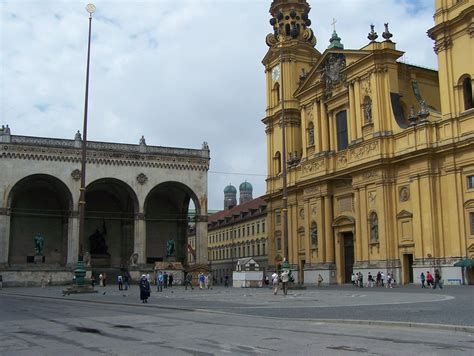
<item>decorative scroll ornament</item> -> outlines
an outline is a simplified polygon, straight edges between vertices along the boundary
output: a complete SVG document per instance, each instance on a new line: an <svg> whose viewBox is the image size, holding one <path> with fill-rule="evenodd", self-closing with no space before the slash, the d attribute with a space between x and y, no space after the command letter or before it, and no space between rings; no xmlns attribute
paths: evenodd
<svg viewBox="0 0 474 356"><path fill-rule="evenodd" d="M80 180L81 176L81 171L78 169L76 169L71 172L71 177L75 180L77 181Z"/></svg>
<svg viewBox="0 0 474 356"><path fill-rule="evenodd" d="M146 183L148 179L148 178L144 173L140 173L136 178L137 182L142 185Z"/></svg>

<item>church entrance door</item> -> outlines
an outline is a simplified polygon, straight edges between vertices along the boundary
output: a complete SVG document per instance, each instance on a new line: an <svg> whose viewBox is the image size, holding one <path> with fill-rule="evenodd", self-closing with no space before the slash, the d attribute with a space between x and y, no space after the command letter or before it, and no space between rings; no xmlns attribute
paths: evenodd
<svg viewBox="0 0 474 356"><path fill-rule="evenodd" d="M351 277L353 272L354 258L354 237L352 232L342 232L343 247L344 279L343 279L345 283L351 283Z"/></svg>

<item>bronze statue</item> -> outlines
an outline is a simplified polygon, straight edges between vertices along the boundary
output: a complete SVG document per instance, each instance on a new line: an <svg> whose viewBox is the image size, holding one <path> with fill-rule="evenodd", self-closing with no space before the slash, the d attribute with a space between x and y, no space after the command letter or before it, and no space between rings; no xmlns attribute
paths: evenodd
<svg viewBox="0 0 474 356"><path fill-rule="evenodd" d="M167 253L166 257L170 257L173 256L175 248L175 243L173 239L169 239L167 242Z"/></svg>
<svg viewBox="0 0 474 356"><path fill-rule="evenodd" d="M43 255L44 243L44 238L39 232L34 238L35 247L35 251L37 256L41 256Z"/></svg>

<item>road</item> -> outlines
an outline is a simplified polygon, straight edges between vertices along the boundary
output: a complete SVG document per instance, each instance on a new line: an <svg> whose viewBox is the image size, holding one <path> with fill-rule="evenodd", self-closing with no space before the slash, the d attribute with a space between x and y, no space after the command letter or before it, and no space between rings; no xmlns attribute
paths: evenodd
<svg viewBox="0 0 474 356"><path fill-rule="evenodd" d="M455 288L426 292L415 289L383 290L360 290L332 287L321 290L291 291L288 296L273 296L270 290L250 290L217 288L207 291L185 291L181 288L153 294L149 304L138 303L138 291L120 292L111 286L97 294L63 297L60 293L60 288L43 290L34 288L24 289L11 288L0 291L0 355L93 355L97 354L118 355L158 354L163 355L281 355L285 354L308 355L372 354L379 355L433 355L474 354L474 327L458 328L445 325L454 324L451 309L459 309L461 301L472 300L472 288ZM473 325L472 312L467 312L462 325ZM385 322L392 318L402 323ZM436 324L425 325L417 323L430 323L437 320ZM337 323L326 319L340 319Z"/></svg>

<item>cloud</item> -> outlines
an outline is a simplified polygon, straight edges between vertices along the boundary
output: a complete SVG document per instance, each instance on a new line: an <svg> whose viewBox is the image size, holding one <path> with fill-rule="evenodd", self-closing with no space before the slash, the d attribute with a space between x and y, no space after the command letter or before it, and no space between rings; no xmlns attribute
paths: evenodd
<svg viewBox="0 0 474 356"><path fill-rule="evenodd" d="M265 114L266 103L264 70L261 61L266 52L265 37L271 30L268 11L271 1L235 0L111 1L99 0L94 2L97 8L92 23L91 69L88 136L90 140L136 143L143 134L149 145L200 148L203 141L208 141L211 151L211 171L209 175L209 209L223 208L223 189L229 182L237 186L246 179L254 185L254 197L264 194L267 169L265 128L261 121ZM83 1L32 1L4 0L0 5L2 26L0 68L1 73L0 112L2 123L9 124L14 134L73 138L76 131L82 129L88 20ZM380 36L383 31L383 23L388 22L398 48L405 51L408 62L436 68L436 58L432 50L432 42L426 35L426 30L432 26L433 1L418 2L389 0L375 3L368 0L310 0L312 27L318 39L317 49L324 52L332 32L331 19L337 18L336 29L346 48L360 48L366 44L370 24L374 23Z"/></svg>

